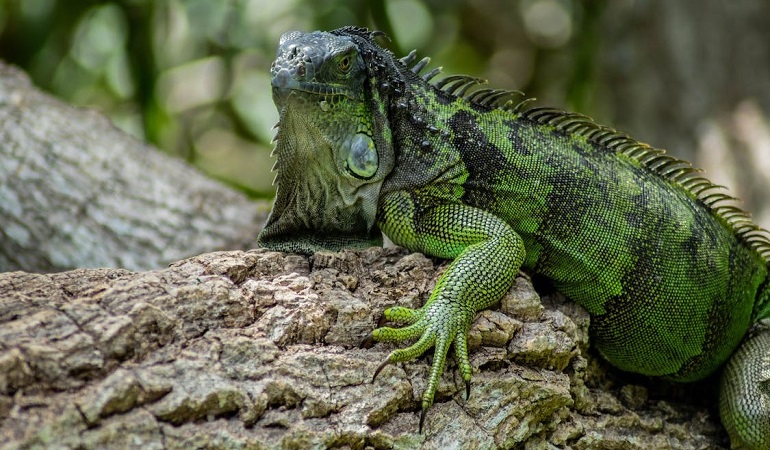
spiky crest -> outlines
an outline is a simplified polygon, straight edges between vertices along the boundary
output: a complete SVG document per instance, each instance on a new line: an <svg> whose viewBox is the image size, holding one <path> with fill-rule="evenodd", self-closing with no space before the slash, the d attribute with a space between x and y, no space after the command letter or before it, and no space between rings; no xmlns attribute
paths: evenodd
<svg viewBox="0 0 770 450"><path fill-rule="evenodd" d="M518 117L539 124L553 127L557 131L573 136L579 136L607 151L622 154L637 161L652 173L677 184L700 201L718 217L725 221L739 238L759 254L766 262L770 260L770 232L753 223L749 213L733 204L737 199L724 192L725 187L713 183L702 175L702 170L694 167L688 162L669 155L665 151L633 139L626 134L595 122L589 116L546 107L529 107L535 98L525 98L516 103L512 99L524 95L521 91L484 88L477 88L487 80L465 75L450 75L437 81L430 83L441 71L440 67L422 73L430 62L429 56L417 61L417 52L413 50L398 61L433 87L451 96L464 99L472 104L487 108L506 111ZM386 34L379 32L371 32L364 28L346 27L339 31L360 36L376 46L374 39Z"/></svg>
<svg viewBox="0 0 770 450"><path fill-rule="evenodd" d="M730 226L735 234L744 242L752 248L767 262L770 257L770 232L758 226L752 221L749 213L733 204L738 199L724 192L725 187L713 183L702 175L702 170L694 167L688 162L666 154L664 150L655 148L631 138L627 135L612 128L597 124L590 117L549 108L531 108L517 112L519 116L539 124L551 126L556 130L567 134L581 136L605 150L623 154L637 161L651 172L677 184L693 195Z"/></svg>
<svg viewBox="0 0 770 450"><path fill-rule="evenodd" d="M675 183L693 195L730 226L734 233L744 242L756 251L766 262L770 260L770 233L753 222L749 213L733 204L738 199L724 192L725 187L713 183L702 175L703 170L693 167L689 162L669 155L663 150L633 139L626 134L609 127L598 124L588 116L545 107L526 108L535 98L526 98L514 104L513 98L525 95L521 91L484 88L477 88L487 80L465 75L451 75L432 83L433 87L455 97L464 99L479 106L503 110L536 123L553 127L557 131L574 136L580 136L601 148L616 153L621 153L637 161L650 172ZM426 57L409 68L419 76L431 60ZM399 60L408 67L416 60L416 50ZM440 73L441 69L436 68L421 77L427 82Z"/></svg>

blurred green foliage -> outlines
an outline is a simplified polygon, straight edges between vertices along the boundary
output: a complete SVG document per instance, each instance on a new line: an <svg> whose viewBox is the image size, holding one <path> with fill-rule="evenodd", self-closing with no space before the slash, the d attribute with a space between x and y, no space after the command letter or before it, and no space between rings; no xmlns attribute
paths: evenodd
<svg viewBox="0 0 770 450"><path fill-rule="evenodd" d="M268 70L281 33L291 30L327 30L346 25L357 25L385 31L391 36L390 48L399 55L417 47L419 55L428 55L448 73L465 73L488 78L493 86L519 89L547 104L591 113L592 63L595 57L597 20L603 9L603 0L351 0L113 0L0 0L0 58L26 70L37 85L71 103L96 108L108 115L117 126L170 153L186 159L211 175L258 196L272 196L271 128L278 118L270 96Z"/></svg>

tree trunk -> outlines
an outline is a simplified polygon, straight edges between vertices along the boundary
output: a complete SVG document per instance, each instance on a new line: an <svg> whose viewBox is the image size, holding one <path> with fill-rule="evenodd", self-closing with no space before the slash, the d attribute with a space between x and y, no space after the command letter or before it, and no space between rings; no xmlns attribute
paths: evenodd
<svg viewBox="0 0 770 450"><path fill-rule="evenodd" d="M0 271L17 270L50 272L82 267L121 267L131 269L160 268L180 258L216 249L243 248L253 244L269 209L267 202L255 202L205 176L181 161L169 157L123 133L98 113L74 108L38 91L21 71L0 63Z"/></svg>
<svg viewBox="0 0 770 450"><path fill-rule="evenodd" d="M440 382L435 404L428 412L423 435L417 433L420 399L430 367L430 357L386 367L373 383L371 379L379 363L395 347L381 343L362 350L357 344L371 332L384 307L396 304L415 307L426 299L443 269L426 257L397 250L373 248L365 251L317 254L311 258L261 250L211 253L178 262L163 270L136 272L120 269L84 269L48 275L17 272L0 274L0 445L1 449L40 448L89 449L284 448L413 449L466 448L681 449L726 448L726 437L711 410L654 398L654 385L625 380L588 353L588 313L557 295L540 300L527 279L519 278L499 309L482 312L472 328L470 342L473 376L470 399L452 359Z"/></svg>

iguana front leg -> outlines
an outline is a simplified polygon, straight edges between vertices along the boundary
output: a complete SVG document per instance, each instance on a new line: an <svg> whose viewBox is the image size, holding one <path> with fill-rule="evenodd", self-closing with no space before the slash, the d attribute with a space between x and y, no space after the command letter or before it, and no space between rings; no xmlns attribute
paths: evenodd
<svg viewBox="0 0 770 450"><path fill-rule="evenodd" d="M435 289L424 306L416 310L402 307L389 308L384 312L386 319L409 324L401 329L385 327L374 330L372 336L376 341L397 342L419 337L416 343L406 348L393 351L378 369L374 376L387 364L406 361L416 358L431 347L435 345L435 354L427 386L423 394L420 430L423 424L426 410L431 406L444 367L449 346L454 343L457 362L468 393L471 373L467 349L467 334L477 312L498 302L510 287L524 259L525 252L522 239L502 220L489 212L459 203L442 203L433 198L416 193L396 192L381 198L378 224L383 232L395 243L411 250L442 258L455 259L438 281Z"/></svg>

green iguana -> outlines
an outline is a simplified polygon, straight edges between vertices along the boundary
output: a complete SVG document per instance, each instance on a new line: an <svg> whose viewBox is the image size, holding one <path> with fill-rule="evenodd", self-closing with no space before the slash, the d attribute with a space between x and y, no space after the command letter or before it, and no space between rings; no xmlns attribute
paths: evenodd
<svg viewBox="0 0 770 450"><path fill-rule="evenodd" d="M702 379L727 363L721 383L720 413L734 446L770 449L770 332L754 332L757 322L770 316L770 294L767 259L770 255L770 237L728 200L733 200L689 164L580 115L547 108L525 108L513 101L515 91L474 88L482 79L452 75L435 82L440 69L425 71L429 58L416 61L415 51L400 60L373 41L380 33L349 26L329 32L284 33L271 69L273 96L280 114L276 151L277 191L274 207L259 240L261 247L303 253L382 244L382 233L409 250L453 260L423 308L392 307L383 312L387 320L408 324L403 328L378 327L371 336L377 341L399 342L417 338L411 346L393 351L383 364L412 360L435 345L435 356L423 397L420 429L432 401L452 343L460 372L468 387L471 377L466 338L476 313L497 303L511 286L519 268L546 277L557 289L589 311L591 342L610 363L623 370L685 382Z"/></svg>

